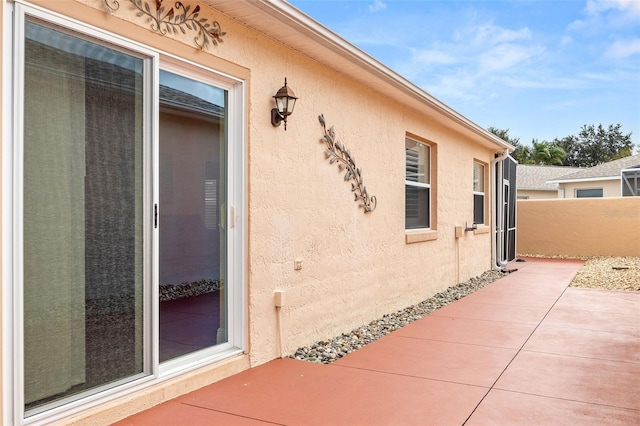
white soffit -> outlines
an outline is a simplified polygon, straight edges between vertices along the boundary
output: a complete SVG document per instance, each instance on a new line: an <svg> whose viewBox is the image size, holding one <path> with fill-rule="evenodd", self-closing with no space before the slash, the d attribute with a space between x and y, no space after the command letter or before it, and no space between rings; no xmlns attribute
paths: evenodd
<svg viewBox="0 0 640 426"><path fill-rule="evenodd" d="M353 79L358 81L390 98L437 120L444 117L454 122L452 127L482 144L492 148L513 150L512 146L460 114L366 53L283 0L200 0L205 4L220 11L231 18L264 34L270 38L290 47L311 58Z"/></svg>

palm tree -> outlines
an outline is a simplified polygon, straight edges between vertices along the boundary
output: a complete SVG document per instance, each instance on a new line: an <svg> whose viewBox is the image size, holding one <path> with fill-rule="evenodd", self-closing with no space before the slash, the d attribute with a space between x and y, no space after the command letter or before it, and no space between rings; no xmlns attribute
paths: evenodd
<svg viewBox="0 0 640 426"><path fill-rule="evenodd" d="M566 154L564 150L560 147L547 141L539 142L535 139L532 141L533 149L531 157L533 159L533 163L539 165L562 165Z"/></svg>

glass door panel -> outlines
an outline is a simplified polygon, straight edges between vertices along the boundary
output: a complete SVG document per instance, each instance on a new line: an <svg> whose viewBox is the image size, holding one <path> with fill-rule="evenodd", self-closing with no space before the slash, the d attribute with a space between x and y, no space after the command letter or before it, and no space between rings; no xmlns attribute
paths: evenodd
<svg viewBox="0 0 640 426"><path fill-rule="evenodd" d="M160 147L159 192L160 196L159 213L159 295L159 358L161 362L227 342L226 235L226 134L227 92L222 89L162 70L160 74L160 100L159 133Z"/></svg>
<svg viewBox="0 0 640 426"><path fill-rule="evenodd" d="M24 402L27 414L76 395L143 373L143 158L143 59L70 33L59 31L36 20L28 20L25 25L23 180L23 303Z"/></svg>

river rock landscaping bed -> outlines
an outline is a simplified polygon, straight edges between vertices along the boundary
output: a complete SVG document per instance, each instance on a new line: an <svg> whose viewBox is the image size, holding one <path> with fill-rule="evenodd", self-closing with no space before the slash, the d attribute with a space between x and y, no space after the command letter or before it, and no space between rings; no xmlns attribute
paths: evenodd
<svg viewBox="0 0 640 426"><path fill-rule="evenodd" d="M211 292L220 290L222 285L220 280L202 279L202 280L191 282L184 282L180 284L164 284L159 286L159 298L161 302L166 301L175 300L186 297L190 297L202 295Z"/></svg>
<svg viewBox="0 0 640 426"><path fill-rule="evenodd" d="M290 358L317 363L328 364L436 310L464 297L489 284L503 277L506 273L490 270L477 277L449 288L420 303L391 314L385 315L380 319L329 340L316 342L312 345L299 348ZM534 257L576 259L585 260L585 264L570 283L570 287L576 287L609 290L640 291L640 257L578 257L522 255L518 257Z"/></svg>
<svg viewBox="0 0 640 426"><path fill-rule="evenodd" d="M328 364L418 319L434 311L466 296L504 276L502 272L490 270L477 277L472 278L467 281L451 287L419 303L393 313L385 315L379 319L329 340L316 342L312 345L299 348L290 358L318 363Z"/></svg>

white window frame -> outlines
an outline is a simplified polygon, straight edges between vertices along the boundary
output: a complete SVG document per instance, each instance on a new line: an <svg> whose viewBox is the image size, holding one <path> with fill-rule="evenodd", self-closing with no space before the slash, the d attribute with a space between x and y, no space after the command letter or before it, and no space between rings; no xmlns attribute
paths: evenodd
<svg viewBox="0 0 640 426"><path fill-rule="evenodd" d="M39 424L59 421L82 411L101 405L195 369L243 352L246 345L245 300L245 272L246 258L244 242L246 229L245 176L245 111L246 85L244 80L207 68L54 12L19 1L4 4L2 58L4 70L2 108L2 234L2 344L3 424ZM145 59L144 106L145 125L144 130L143 190L144 252L144 365L141 377L125 379L121 385L95 389L68 403L25 417L23 374L24 369L22 287L23 278L22 239L23 217L22 203L23 185L23 115L24 91L21 82L24 71L24 28L27 15L139 55ZM159 199L158 184L159 70L172 67L187 75L196 75L228 91L228 179L227 224L228 282L234 284L228 286L228 342L175 362L160 365L158 357L159 336L158 258L158 229L153 226L153 210Z"/></svg>
<svg viewBox="0 0 640 426"><path fill-rule="evenodd" d="M474 186L473 191L474 198L473 203L473 223L476 225L483 225L486 223L486 164L479 161L474 160L473 164L474 170L474 177L476 164L477 165L482 167L482 174L479 178L479 180L482 184L482 188L485 189L484 191L475 191L475 179L473 185ZM475 222L475 211L476 207L475 202L475 195L482 195L482 210L483 222Z"/></svg>
<svg viewBox="0 0 640 426"><path fill-rule="evenodd" d="M226 90L228 94L228 112L227 123L228 127L227 158L227 209L226 207L228 265L226 278L229 283L237 283L226 287L228 311L227 323L228 329L228 341L211 348L166 361L159 365L159 371L162 378L171 377L244 351L246 338L244 325L245 309L244 285L245 281L245 253L243 244L245 236L244 214L245 210L244 178L245 174L244 161L245 155L243 102L245 95L245 89L243 81L200 65L162 52L158 69L164 70ZM157 335L159 332L159 320L155 317L154 324ZM158 354L158 343L156 339L156 357ZM156 113L156 126L160 125Z"/></svg>
<svg viewBox="0 0 640 426"><path fill-rule="evenodd" d="M432 190L431 188L433 163L432 160L432 146L429 144L407 136L405 139L405 187L409 186L416 188L425 188L429 190L428 203L428 224L426 227L414 228L405 228L406 231L423 230L430 230L432 227L433 214L432 216ZM428 171L429 169L428 183L416 182L406 179L406 142L409 141L422 145L426 148L428 155ZM406 223L406 213L407 205L405 199L405 221Z"/></svg>

